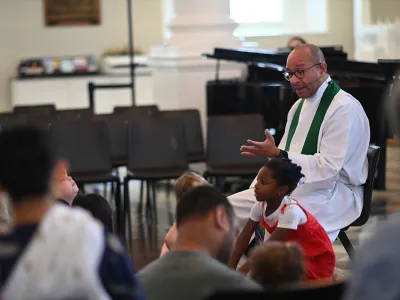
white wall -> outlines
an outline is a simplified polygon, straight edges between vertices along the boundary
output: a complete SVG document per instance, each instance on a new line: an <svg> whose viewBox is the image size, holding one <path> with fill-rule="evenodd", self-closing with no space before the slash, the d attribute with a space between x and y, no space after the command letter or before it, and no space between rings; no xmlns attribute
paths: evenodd
<svg viewBox="0 0 400 300"><path fill-rule="evenodd" d="M383 21L394 21L397 19L395 18L400 19L400 1L398 0L370 0L371 2L371 21L375 24L378 20Z"/></svg>
<svg viewBox="0 0 400 300"><path fill-rule="evenodd" d="M349 53L349 57L353 57L354 48L353 35L353 0L329 0L328 5L328 34L304 35L301 36L306 39L307 42L315 44L319 46L340 45L344 46L345 51ZM249 38L248 41L254 41L258 42L260 47L266 49L274 49L280 47L285 47L289 38L288 36L279 36L277 37L269 37ZM318 14L317 10L314 14ZM296 22L295 18L292 22ZM392 0L395 1L400 1L400 0Z"/></svg>
<svg viewBox="0 0 400 300"><path fill-rule="evenodd" d="M10 88L9 79L16 74L16 69L20 58L64 55L93 54L100 56L107 49L127 47L128 41L126 0L101 0L101 26L53 27L44 27L43 0L0 0L0 111L10 110ZM146 51L153 45L162 43L162 15L161 0L133 0L135 46Z"/></svg>

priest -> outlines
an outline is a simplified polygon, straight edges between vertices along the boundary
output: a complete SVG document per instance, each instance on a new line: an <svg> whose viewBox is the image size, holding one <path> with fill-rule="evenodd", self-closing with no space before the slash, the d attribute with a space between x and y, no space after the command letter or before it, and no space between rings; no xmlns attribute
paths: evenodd
<svg viewBox="0 0 400 300"><path fill-rule="evenodd" d="M288 56L285 77L300 98L289 111L284 135L279 145L275 145L274 139L267 129L265 133L266 139L262 141L247 140L248 144L241 147L242 155L251 156L260 156L268 158L277 157L287 158L301 166L305 179L304 183L293 191L291 196L315 216L327 232L332 242L336 239L341 228L346 227L360 216L363 202L363 185L366 181L368 172L367 152L370 139L370 132L369 121L359 101L344 91L332 80L327 71L327 66L323 53L317 46L310 44L304 44L296 47ZM229 199L242 223L248 219L252 207L256 200L254 194L255 179L249 189L230 196Z"/></svg>

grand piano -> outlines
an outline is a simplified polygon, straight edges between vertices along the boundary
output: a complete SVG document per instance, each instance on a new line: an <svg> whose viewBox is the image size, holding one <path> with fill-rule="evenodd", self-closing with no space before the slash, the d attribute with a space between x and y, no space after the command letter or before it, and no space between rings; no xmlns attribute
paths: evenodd
<svg viewBox="0 0 400 300"><path fill-rule="evenodd" d="M284 79L282 73L284 72L289 51L270 51L239 48L237 49L215 48L213 54L203 54L203 57L216 60L216 79L207 83L207 116L245 114L252 114L257 113L264 116L265 128L274 129L277 144L283 136L288 111L298 98L288 82ZM381 147L381 154L376 181L376 189L385 189L386 155L386 140L390 136L384 103L385 98L391 78L390 72L383 64L362 62L348 60L347 55L341 47L322 47L328 66L328 71L331 77L346 91L358 99L363 106L370 122L371 134L371 143ZM223 80L219 79L219 66L221 60L244 63L247 67L247 76L244 80L238 78Z"/></svg>

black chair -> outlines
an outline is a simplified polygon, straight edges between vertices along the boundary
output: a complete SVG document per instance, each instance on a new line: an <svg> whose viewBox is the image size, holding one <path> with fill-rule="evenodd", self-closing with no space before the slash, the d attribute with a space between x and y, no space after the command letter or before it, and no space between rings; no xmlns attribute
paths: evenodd
<svg viewBox="0 0 400 300"><path fill-rule="evenodd" d="M159 113L159 109L157 105L145 105L141 106L118 106L114 107L114 114L129 114L136 115L139 117L142 115L155 116Z"/></svg>
<svg viewBox="0 0 400 300"><path fill-rule="evenodd" d="M99 115L94 115L91 119L95 121L102 121L106 123L108 127L109 133L112 160L112 164L115 169L122 166L126 166L128 161L128 122L127 118L122 115L108 114L101 114Z"/></svg>
<svg viewBox="0 0 400 300"><path fill-rule="evenodd" d="M34 115L38 116L45 115L50 115L55 113L56 109L55 105L51 104L42 105L22 106L14 106L13 110L13 114L17 114Z"/></svg>
<svg viewBox="0 0 400 300"><path fill-rule="evenodd" d="M0 113L0 130L2 130L12 118L14 116L10 113Z"/></svg>
<svg viewBox="0 0 400 300"><path fill-rule="evenodd" d="M2 125L2 128L6 128L23 125L32 125L46 131L50 130L51 124L54 120L53 115L38 115L16 114L11 114L7 119Z"/></svg>
<svg viewBox="0 0 400 300"><path fill-rule="evenodd" d="M205 156L203 136L201 120L199 111L195 109L189 109L185 110L179 110L161 111L162 117L169 118L177 118L183 121L185 132L186 140L187 142L188 160L192 163L205 161Z"/></svg>
<svg viewBox="0 0 400 300"><path fill-rule="evenodd" d="M350 227L359 227L364 225L368 220L370 215L372 196L377 169L380 153L380 147L376 146L370 146L367 153L368 163L368 174L366 183L364 184L363 205L362 211L360 217L347 227L340 230L338 237L345 249L350 258L354 252L354 248L347 235L346 232Z"/></svg>
<svg viewBox="0 0 400 300"><path fill-rule="evenodd" d="M107 126L104 122L84 121L66 122L68 121L59 121L52 123L50 133L54 150L58 156L67 159L70 165L70 174L79 186L83 188L85 184L102 183L106 183L111 182L116 185L115 189L116 217L116 228L118 232L122 232L121 191L119 175L113 172L109 138L109 132Z"/></svg>
<svg viewBox="0 0 400 300"><path fill-rule="evenodd" d="M55 112L55 119L64 121L68 121L83 120L91 118L94 114L93 110L90 108L86 109L77 109L59 110Z"/></svg>
<svg viewBox="0 0 400 300"><path fill-rule="evenodd" d="M317 287L308 287L273 289L267 288L263 291L250 291L236 290L215 292L212 296L204 299L211 300L236 299L268 300L338 300L342 299L346 290L347 283L343 282Z"/></svg>
<svg viewBox="0 0 400 300"><path fill-rule="evenodd" d="M129 186L129 181L136 180L145 181L147 188L147 213L152 212L152 205L154 209L154 215L157 219L155 191L155 185L157 181L168 179L176 179L189 169L183 124L174 119L169 119L159 118L157 119L150 119L129 124L128 137L128 173L124 180L124 210L128 217L128 228L131 229L131 220ZM139 212L142 213L143 195L143 191L141 188L139 208Z"/></svg>
<svg viewBox="0 0 400 300"><path fill-rule="evenodd" d="M230 176L250 177L254 178L257 175L260 168L265 163L265 159L261 157L246 157L241 155L240 150L240 146L245 144L248 139L259 141L265 140L263 125L263 117L260 115L236 115L234 116L219 116L208 118L207 131L206 170L203 176L211 182L214 179L222 178Z"/></svg>

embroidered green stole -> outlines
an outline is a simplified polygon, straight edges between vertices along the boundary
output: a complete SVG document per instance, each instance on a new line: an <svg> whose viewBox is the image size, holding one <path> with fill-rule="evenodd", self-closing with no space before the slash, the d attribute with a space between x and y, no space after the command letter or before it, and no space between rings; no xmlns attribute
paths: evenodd
<svg viewBox="0 0 400 300"><path fill-rule="evenodd" d="M333 99L340 90L340 87L332 80L328 85L328 86L325 90L315 114L302 149L301 154L309 155L313 155L317 153L318 145L318 139L320 128L326 113ZM296 131L299 121L300 114L304 103L306 99L301 99L290 125L287 139L285 149L285 151L289 151L291 142Z"/></svg>

